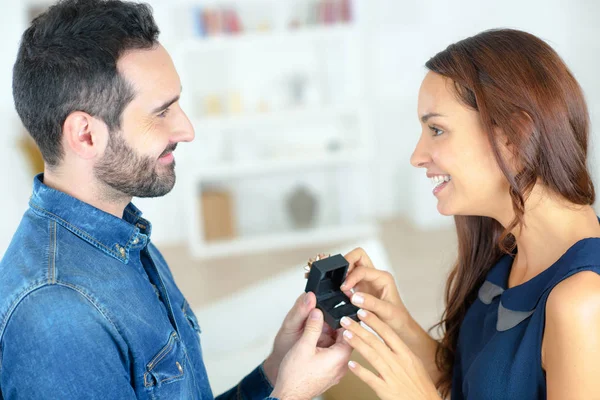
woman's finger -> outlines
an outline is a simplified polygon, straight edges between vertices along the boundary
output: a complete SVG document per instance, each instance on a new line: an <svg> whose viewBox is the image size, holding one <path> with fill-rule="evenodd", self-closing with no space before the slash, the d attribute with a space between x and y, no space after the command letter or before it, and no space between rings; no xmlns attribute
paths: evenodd
<svg viewBox="0 0 600 400"><path fill-rule="evenodd" d="M364 357L380 374L386 376L389 372L389 366L394 356L390 349L380 340L373 334L365 329L357 323L349 318L345 317L342 320L342 326L347 329L343 332L344 340Z"/></svg>
<svg viewBox="0 0 600 400"><path fill-rule="evenodd" d="M358 313L360 320L370 327L398 357L402 360L410 357L411 351L405 343L399 337L392 327L385 323L373 313L367 311L361 308Z"/></svg>
<svg viewBox="0 0 600 400"><path fill-rule="evenodd" d="M384 288L390 285L395 287L395 283L392 275L388 272L375 269L370 267L362 266L358 266L348 273L345 280L341 286L341 290L347 291L353 289L359 282L368 282L375 287L379 289Z"/></svg>
<svg viewBox="0 0 600 400"><path fill-rule="evenodd" d="M373 390L377 392L379 388L382 384L381 378L377 376L372 372L358 363L354 361L349 361L348 365L350 370L360 379L373 389Z"/></svg>
<svg viewBox="0 0 600 400"><path fill-rule="evenodd" d="M358 263L362 265L368 265L372 266L372 262L364 249L358 247L347 253L344 257L348 262L349 264L354 265Z"/></svg>
<svg viewBox="0 0 600 400"><path fill-rule="evenodd" d="M352 295L350 299L353 305L368 311L375 313L378 317L387 322L392 321L399 320L401 316L398 307L387 301L383 301L376 297L367 293L357 292Z"/></svg>
<svg viewBox="0 0 600 400"><path fill-rule="evenodd" d="M344 257L349 263L349 267L348 272L352 271L355 267L362 266L368 267L370 268L374 268L373 264L370 258L367 254L363 249L359 247L346 254Z"/></svg>

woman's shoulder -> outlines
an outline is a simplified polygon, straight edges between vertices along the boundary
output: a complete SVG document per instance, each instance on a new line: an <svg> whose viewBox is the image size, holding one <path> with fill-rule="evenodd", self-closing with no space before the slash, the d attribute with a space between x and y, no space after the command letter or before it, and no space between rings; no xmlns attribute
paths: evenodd
<svg viewBox="0 0 600 400"><path fill-rule="evenodd" d="M584 268L569 276L557 283L551 291L548 297L546 308L547 315L561 318L568 318L569 315L576 314L589 315L596 311L600 311L600 266L590 266Z"/></svg>
<svg viewBox="0 0 600 400"><path fill-rule="evenodd" d="M549 294L545 307L545 325L542 349L542 362L543 368L554 376L564 375L561 366L565 365L586 364L590 362L589 356L595 357L597 346L596 332L600 331L600 268L586 268L564 279L554 286Z"/></svg>

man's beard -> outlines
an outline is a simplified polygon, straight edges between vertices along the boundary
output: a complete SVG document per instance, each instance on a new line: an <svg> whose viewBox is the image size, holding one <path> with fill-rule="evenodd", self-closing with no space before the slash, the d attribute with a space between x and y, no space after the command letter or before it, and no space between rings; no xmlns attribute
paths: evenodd
<svg viewBox="0 0 600 400"><path fill-rule="evenodd" d="M137 154L125 141L120 132L111 132L107 149L103 157L94 168L94 177L119 193L131 197L160 197L170 192L174 186L176 178L175 173L175 160L169 165L164 165L159 174L157 170L158 160L151 157ZM161 157L176 149L176 144L172 144L164 151Z"/></svg>

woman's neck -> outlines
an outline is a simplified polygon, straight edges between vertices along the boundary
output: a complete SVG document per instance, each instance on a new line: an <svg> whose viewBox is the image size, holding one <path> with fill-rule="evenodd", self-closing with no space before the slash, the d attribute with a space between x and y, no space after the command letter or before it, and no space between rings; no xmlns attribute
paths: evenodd
<svg viewBox="0 0 600 400"><path fill-rule="evenodd" d="M527 281L552 265L572 246L580 240L591 237L600 237L600 226L594 209L588 205L583 206L570 203L536 185L525 203L524 224L512 230L512 234L515 236L518 252L511 271L511 287ZM514 213L511 217L507 216L500 221L506 229L514 217Z"/></svg>

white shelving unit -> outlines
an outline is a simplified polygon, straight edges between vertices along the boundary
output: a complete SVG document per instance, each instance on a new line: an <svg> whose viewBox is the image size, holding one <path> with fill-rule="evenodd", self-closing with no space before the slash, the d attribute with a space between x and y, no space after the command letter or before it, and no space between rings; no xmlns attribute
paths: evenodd
<svg viewBox="0 0 600 400"><path fill-rule="evenodd" d="M369 198L370 189L368 173L373 148L368 104L365 99L361 25L356 15L351 23L302 27L288 31L280 20L272 21L275 28L267 32L252 32L200 38L189 33L168 44L184 85L182 105L190 117L196 130L196 141L178 149L178 177L185 213L189 218L187 236L191 253L201 259L326 244L369 237L377 233ZM216 187L229 189L234 199L238 235L230 240L205 240L201 196L202 189ZM299 229L286 219L285 198L293 187L309 187L320 205L313 225ZM266 16L285 15L271 10L289 11L299 2L270 0L253 3L255 14L263 10ZM289 79L300 76L304 83L303 102L291 101ZM208 112L205 103L207 96L220 97L220 113ZM242 0L224 3L214 0L205 4L210 7L248 5ZM231 94L244 105L230 113ZM353 12L359 12L361 0L354 0ZM186 7L203 4L186 1ZM181 28L186 33L194 30Z"/></svg>
<svg viewBox="0 0 600 400"><path fill-rule="evenodd" d="M350 35L353 35L357 33L356 27L352 25L334 25L330 26L307 27L294 30L279 32L262 32L244 33L232 35L222 35L211 37L189 38L184 40L179 49L180 51L189 52L235 51L238 48L260 46L268 46L284 44L287 45L300 42L318 42L323 40L338 39L343 39Z"/></svg>

